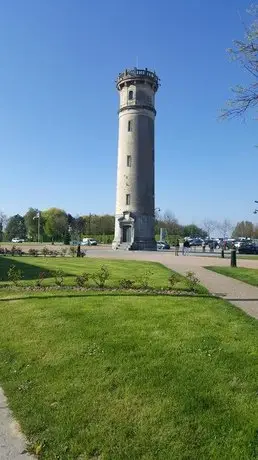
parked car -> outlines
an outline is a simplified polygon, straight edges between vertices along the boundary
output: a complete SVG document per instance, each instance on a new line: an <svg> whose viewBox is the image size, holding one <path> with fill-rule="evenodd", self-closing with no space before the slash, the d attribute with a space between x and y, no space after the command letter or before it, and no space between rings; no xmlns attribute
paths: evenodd
<svg viewBox="0 0 258 460"><path fill-rule="evenodd" d="M258 254L258 245L253 242L247 241L249 242L243 242L243 244L241 244L238 250L239 254Z"/></svg>
<svg viewBox="0 0 258 460"><path fill-rule="evenodd" d="M202 246L203 240L200 238L193 238L193 239L189 241L190 247L193 246Z"/></svg>
<svg viewBox="0 0 258 460"><path fill-rule="evenodd" d="M97 241L95 239L91 238L83 238L83 241L82 239L81 245L95 246L97 245Z"/></svg>
<svg viewBox="0 0 258 460"><path fill-rule="evenodd" d="M22 243L26 240L19 238L13 238L12 241L14 243Z"/></svg>
<svg viewBox="0 0 258 460"><path fill-rule="evenodd" d="M159 241L157 243L157 249L159 250L170 249L170 246L167 242Z"/></svg>

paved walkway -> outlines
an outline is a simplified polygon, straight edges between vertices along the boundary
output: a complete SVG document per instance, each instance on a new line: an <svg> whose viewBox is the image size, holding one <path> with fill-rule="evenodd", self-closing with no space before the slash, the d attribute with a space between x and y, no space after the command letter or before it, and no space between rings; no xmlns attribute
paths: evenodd
<svg viewBox="0 0 258 460"><path fill-rule="evenodd" d="M20 431L18 423L14 420L9 410L7 405L7 401L3 392L0 387L0 460L33 460L34 457L27 454L26 451L25 439L23 437Z"/></svg>
<svg viewBox="0 0 258 460"><path fill-rule="evenodd" d="M206 269L203 267L210 266L230 266L230 260L217 257L185 256L179 255L177 258L173 253L163 252L126 252L118 251L100 250L95 252L88 251L87 256L92 257L126 259L155 261L161 263L166 266L181 274L185 274L189 270L193 271L198 277L203 285L212 293L222 297L243 310L248 314L258 319L258 288L232 278L221 275ZM255 268L258 269L258 259L254 260L244 259L238 259L237 263L239 267Z"/></svg>

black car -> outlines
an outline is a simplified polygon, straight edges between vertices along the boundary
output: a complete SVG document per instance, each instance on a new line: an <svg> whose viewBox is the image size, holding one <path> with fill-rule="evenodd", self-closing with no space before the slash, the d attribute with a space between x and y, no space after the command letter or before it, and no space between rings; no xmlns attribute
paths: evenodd
<svg viewBox="0 0 258 460"><path fill-rule="evenodd" d="M239 254L258 254L258 247L255 243L251 242L246 242L242 244L241 244L238 250Z"/></svg>

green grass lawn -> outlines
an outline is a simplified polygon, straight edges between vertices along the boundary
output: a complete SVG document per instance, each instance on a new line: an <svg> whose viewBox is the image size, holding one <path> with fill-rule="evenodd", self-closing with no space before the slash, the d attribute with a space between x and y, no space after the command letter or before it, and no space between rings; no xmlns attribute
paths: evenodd
<svg viewBox="0 0 258 460"><path fill-rule="evenodd" d="M252 285L254 286L258 286L258 269L234 267L226 267L208 266L207 269L211 270L220 274L234 278Z"/></svg>
<svg viewBox="0 0 258 460"><path fill-rule="evenodd" d="M32 451L42 446L40 457L45 460L188 460L225 459L248 460L258 458L258 400L257 396L258 354L258 323L227 303L214 297L188 297L120 294L119 292L41 291L12 291L1 288L0 293L0 383L6 393L11 407L30 443ZM28 265L31 277L45 263L66 268L66 274L73 275L85 263L94 265L103 262L96 260L34 259L24 258L21 262ZM146 265L138 262L108 261L109 269L120 278L132 271L139 275ZM168 271L158 264L151 264L154 282L160 284L168 275Z"/></svg>
<svg viewBox="0 0 258 460"><path fill-rule="evenodd" d="M14 264L18 268L22 270L24 278L20 283L22 285L34 285L39 276L40 272L48 273L46 278L43 282L44 286L54 285L54 278L52 273L61 269L65 272L65 285L75 285L75 277L85 272L91 274L97 271L104 265L107 267L110 273L110 278L107 282L108 287L118 286L121 279L126 278L134 281L136 286L140 287L141 280L146 272L151 272L148 276L149 285L154 288L165 288L169 286L168 279L171 271L162 265L157 263L116 260L110 260L90 258L76 258L66 257L62 258L38 257L10 257L0 256L0 285L6 284L7 279L7 273L10 266ZM178 274L178 281L173 288L180 290L188 290L189 288L184 277ZM203 286L198 286L198 292L206 293L207 291ZM89 285L96 286L93 280L90 280Z"/></svg>

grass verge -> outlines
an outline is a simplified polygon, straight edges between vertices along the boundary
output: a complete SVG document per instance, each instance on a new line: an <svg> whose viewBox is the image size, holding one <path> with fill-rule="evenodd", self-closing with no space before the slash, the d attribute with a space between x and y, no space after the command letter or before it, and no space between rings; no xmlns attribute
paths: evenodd
<svg viewBox="0 0 258 460"><path fill-rule="evenodd" d="M215 272L244 282L254 286L258 286L258 269L247 268L237 267L223 267L211 266L207 266L206 269L210 270Z"/></svg>
<svg viewBox="0 0 258 460"><path fill-rule="evenodd" d="M169 286L168 279L172 271L158 263L146 262L101 259L89 258L76 258L66 257L62 258L42 257L12 257L0 256L0 289L12 283L6 282L8 269L11 265L15 265L17 269L22 270L24 278L19 284L23 286L33 285L39 277L41 272L46 272L46 277L43 282L43 286L52 286L55 284L54 273L60 269L64 271L64 286L75 286L75 277L86 271L90 276L101 268L104 264L110 273L110 277L106 284L109 287L117 287L121 279L125 278L133 280L136 287L141 286L145 277L151 288L166 288ZM184 277L179 274L176 275L177 281L172 289L177 290L189 290L189 285ZM197 285L197 293L207 293L208 291L203 286ZM91 278L88 286L97 286Z"/></svg>
<svg viewBox="0 0 258 460"><path fill-rule="evenodd" d="M31 450L40 452L40 458L50 460L100 459L105 460L145 459L152 460L199 458L226 459L257 459L258 447L257 429L258 423L257 376L258 368L258 324L222 300L211 298L206 299L148 296L91 295L61 296L58 291L27 298L2 298L0 302L0 381L9 399L10 405L29 440Z"/></svg>

